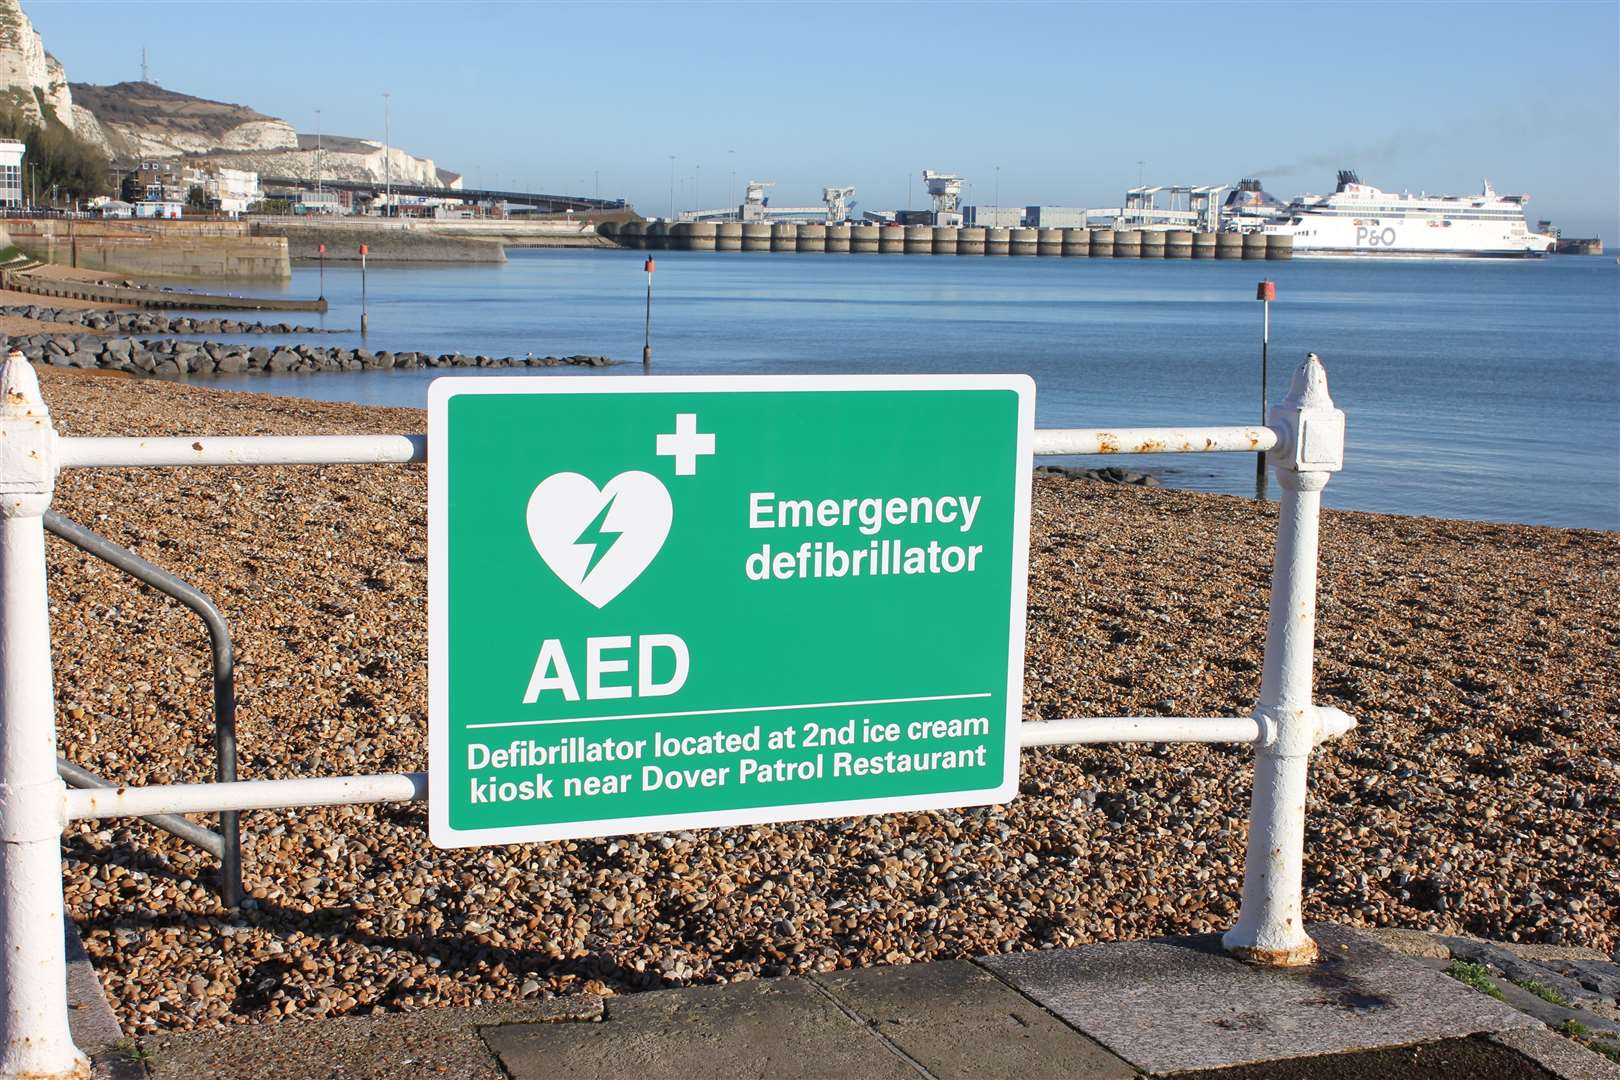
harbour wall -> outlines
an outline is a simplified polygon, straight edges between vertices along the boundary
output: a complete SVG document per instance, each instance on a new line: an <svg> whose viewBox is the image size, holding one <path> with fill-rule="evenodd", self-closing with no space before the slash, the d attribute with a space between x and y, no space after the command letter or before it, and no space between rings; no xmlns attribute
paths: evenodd
<svg viewBox="0 0 1620 1080"><path fill-rule="evenodd" d="M245 224L229 222L196 222L84 221L58 219L14 218L5 223L13 242L22 252L40 261L98 271L147 277L198 278L288 279L291 275L287 240L253 235Z"/></svg>
<svg viewBox="0 0 1620 1080"><path fill-rule="evenodd" d="M288 246L290 258L313 261L322 257L320 246L325 245L324 259L331 262L360 262L359 247L363 244L368 247L367 261L384 262L499 263L506 261L505 247L499 239L444 234L408 228L392 227L384 223L351 223L320 219L269 223L255 222L253 227L257 236L281 238Z"/></svg>
<svg viewBox="0 0 1620 1080"><path fill-rule="evenodd" d="M669 222L631 222L599 225L599 235L621 247L648 250L727 251L1036 257L1078 257L1164 260L1181 259L1285 260L1293 257L1293 237L1246 234L1148 230L1000 228L936 226L883 226L850 223L840 224Z"/></svg>

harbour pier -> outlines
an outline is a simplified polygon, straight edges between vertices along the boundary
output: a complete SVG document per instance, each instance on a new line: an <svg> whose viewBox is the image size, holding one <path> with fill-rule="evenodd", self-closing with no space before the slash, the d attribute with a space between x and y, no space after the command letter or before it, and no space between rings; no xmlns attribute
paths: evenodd
<svg viewBox="0 0 1620 1080"><path fill-rule="evenodd" d="M1198 259L1287 261L1293 257L1293 237L1258 233L1219 233L1172 229L1010 228L928 225L883 225L859 223L812 224L785 222L630 222L599 225L599 235L623 248L661 250L986 256L1014 256L1164 260Z"/></svg>

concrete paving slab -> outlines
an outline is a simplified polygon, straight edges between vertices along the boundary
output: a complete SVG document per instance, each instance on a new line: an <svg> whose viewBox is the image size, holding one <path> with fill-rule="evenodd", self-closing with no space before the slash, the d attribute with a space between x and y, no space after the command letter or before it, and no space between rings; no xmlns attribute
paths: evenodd
<svg viewBox="0 0 1620 1080"><path fill-rule="evenodd" d="M938 1080L1017 1077L1030 1080L1133 1080L1137 1070L976 965L961 960L896 967L874 968L812 976L813 980Z"/></svg>
<svg viewBox="0 0 1620 1080"><path fill-rule="evenodd" d="M110 1050L123 1039L123 1032L109 1004L74 923L70 919L64 918L67 971L67 990L70 1030L74 1043L88 1055L97 1055Z"/></svg>
<svg viewBox="0 0 1620 1080"><path fill-rule="evenodd" d="M1248 965L1225 954L1216 935L1106 944L992 957L980 962L1039 1003L1142 1070L1155 1073L1211 1069L1283 1059L1393 1046L1531 1026L1536 1021L1348 928L1320 924L1309 929L1323 952L1319 963L1300 969L1267 969Z"/></svg>
<svg viewBox="0 0 1620 1080"><path fill-rule="evenodd" d="M141 1050L152 1080L270 1080L342 1078L346 1080L401 1080L443 1076L464 1080L508 1080L478 1032L481 1025L515 1024L594 1027L602 1012L601 999L592 994L530 1003L512 1003L466 1008L431 1008L405 1013L310 1021L294 1021L198 1031L141 1039Z"/></svg>
<svg viewBox="0 0 1620 1080"><path fill-rule="evenodd" d="M481 1033L512 1080L624 1080L690 1080L695 1077L773 1080L917 1080L919 1073L866 1027L839 1008L828 996L801 977L749 981L720 987L643 993L609 999L601 1025L511 1025L485 1028Z"/></svg>

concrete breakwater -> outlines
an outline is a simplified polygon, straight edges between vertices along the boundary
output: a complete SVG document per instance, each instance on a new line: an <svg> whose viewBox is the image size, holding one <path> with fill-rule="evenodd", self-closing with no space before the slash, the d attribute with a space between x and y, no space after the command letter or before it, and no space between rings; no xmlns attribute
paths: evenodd
<svg viewBox="0 0 1620 1080"><path fill-rule="evenodd" d="M92 330L138 334L147 333L199 334L206 333L257 334L312 334L349 332L344 329L326 329L286 324L274 324L226 319L211 319L169 316L142 312L111 312L92 309L63 309L33 305L0 306L0 315L14 316Z"/></svg>
<svg viewBox="0 0 1620 1080"><path fill-rule="evenodd" d="M749 251L882 254L1182 259L1283 260L1293 257L1293 237L1249 234L1149 230L998 228L939 226L883 226L864 224L809 224L748 222L633 222L600 224L599 234L622 247L648 250Z"/></svg>
<svg viewBox="0 0 1620 1080"><path fill-rule="evenodd" d="M32 362L61 367L116 370L145 375L175 378L192 375L258 373L302 373L434 368L547 368L563 366L599 368L621 363L604 356L532 357L492 357L481 355L378 351L309 345L253 346L226 343L42 334L12 338L10 344Z"/></svg>
<svg viewBox="0 0 1620 1080"><path fill-rule="evenodd" d="M323 299L302 299L263 297L249 297L101 283L89 281L49 278L26 272L0 271L0 288L42 296L145 308L240 310L326 311L329 304Z"/></svg>

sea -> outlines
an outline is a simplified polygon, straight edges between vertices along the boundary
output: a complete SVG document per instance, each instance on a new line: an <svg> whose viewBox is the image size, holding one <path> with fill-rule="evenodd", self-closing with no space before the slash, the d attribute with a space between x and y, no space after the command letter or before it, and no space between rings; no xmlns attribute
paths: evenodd
<svg viewBox="0 0 1620 1080"><path fill-rule="evenodd" d="M1345 464L1323 492L1326 506L1385 513L1620 530L1620 266L1609 258L1569 256L1535 260L1382 261L1303 259L1273 262L658 252L653 277L650 368L641 364L647 300L646 252L512 248L504 265L370 265L363 286L370 333L359 336L363 275L356 264L298 265L290 282L254 291L329 299L321 343L382 350L520 356L604 355L625 363L604 369L524 369L527 377L611 379L669 375L1021 372L1037 383L1037 425L1045 428L1249 424L1261 420L1262 278L1275 281L1265 394L1277 403L1307 352L1323 358L1334 402L1348 414ZM328 400L423 407L429 382L442 370L211 377L209 385ZM1254 496L1254 457L1245 453L1054 459L1078 466L1111 465L1152 474L1168 487Z"/></svg>

